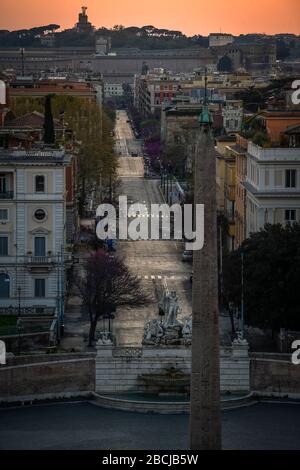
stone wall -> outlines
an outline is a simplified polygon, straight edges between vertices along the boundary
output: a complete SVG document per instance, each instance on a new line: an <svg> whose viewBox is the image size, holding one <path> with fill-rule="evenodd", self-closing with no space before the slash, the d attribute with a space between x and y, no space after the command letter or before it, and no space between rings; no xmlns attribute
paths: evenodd
<svg viewBox="0 0 300 470"><path fill-rule="evenodd" d="M95 390L99 393L111 393L131 391L146 391L145 384L137 378L142 374L159 373L172 367L186 374L190 374L190 350L186 348L174 348L170 347L160 348L116 348L98 347L96 365L94 353L70 354L57 354L15 357L8 357L6 366L0 365L0 401L20 397L36 395L55 396L83 392L91 392ZM292 398L300 398L300 367L292 364L290 355L278 354L251 354L249 375L249 360L247 347L240 345L236 345L231 348L221 350L221 391L246 392L250 390L260 395L269 396L288 396ZM96 367L96 388L95 385L95 368Z"/></svg>
<svg viewBox="0 0 300 470"><path fill-rule="evenodd" d="M9 352L17 353L19 346L21 351L31 351L37 349L45 348L49 347L51 343L50 338L51 340L51 333L49 328L49 331L41 332L29 333L21 334L20 339L18 334L7 336L0 336L0 340L4 341L6 345L6 350Z"/></svg>
<svg viewBox="0 0 300 470"><path fill-rule="evenodd" d="M290 355L272 354L268 355L264 353L263 357L252 357L250 363L251 390L261 395L288 396L292 398L300 398L300 365L294 365L292 364Z"/></svg>
<svg viewBox="0 0 300 470"><path fill-rule="evenodd" d="M185 374L190 374L191 368L191 352L190 348L182 347L167 347L157 348L153 347L135 348L113 348L109 346L98 346L96 361L96 391L99 393L112 393L132 391L154 392L156 387L153 383L151 388L140 380L141 374L158 374L168 369L173 368ZM250 388L249 381L249 367L248 346L237 344L229 348L221 350L221 391L237 393L240 392L248 392Z"/></svg>
<svg viewBox="0 0 300 470"><path fill-rule="evenodd" d="M47 359L45 355L43 361L40 357L36 363L32 357L32 362L19 365L14 365L0 366L0 400L14 397L34 395L52 395L94 391L95 387L95 358L90 356L79 358L70 358L62 355Z"/></svg>

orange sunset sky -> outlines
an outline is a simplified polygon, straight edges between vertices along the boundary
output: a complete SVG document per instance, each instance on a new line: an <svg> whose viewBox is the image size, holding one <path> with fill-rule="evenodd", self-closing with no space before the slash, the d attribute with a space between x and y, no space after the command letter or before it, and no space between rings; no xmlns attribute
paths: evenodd
<svg viewBox="0 0 300 470"><path fill-rule="evenodd" d="M122 24L126 26L151 24L158 27L163 27L180 30L189 35L221 31L236 34L251 32L262 32L270 34L284 32L300 34L300 0L105 0L0 0L1 9L0 24L0 29L20 29L52 23L60 24L63 29L72 27L76 21L79 10L82 5L87 5L90 22L97 27L103 26L110 27L116 24Z"/></svg>

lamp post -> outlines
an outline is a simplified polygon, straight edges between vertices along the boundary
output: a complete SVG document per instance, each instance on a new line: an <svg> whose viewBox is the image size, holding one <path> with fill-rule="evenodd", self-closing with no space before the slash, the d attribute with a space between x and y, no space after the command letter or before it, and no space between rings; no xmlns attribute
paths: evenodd
<svg viewBox="0 0 300 470"><path fill-rule="evenodd" d="M244 337L244 253L242 250L241 255L241 335L243 339Z"/></svg>
<svg viewBox="0 0 300 470"><path fill-rule="evenodd" d="M18 355L22 354L21 353L21 287L18 287L18 321L17 325L18 333Z"/></svg>

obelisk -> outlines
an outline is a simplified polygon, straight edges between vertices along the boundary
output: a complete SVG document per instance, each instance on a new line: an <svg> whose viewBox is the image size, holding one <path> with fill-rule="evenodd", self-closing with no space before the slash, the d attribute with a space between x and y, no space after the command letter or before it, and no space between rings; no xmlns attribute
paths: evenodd
<svg viewBox="0 0 300 470"><path fill-rule="evenodd" d="M190 445L192 450L221 450L220 380L219 331L218 304L218 272L217 249L217 221L216 198L216 161L214 145L212 134L212 119L209 112L207 100L205 92L205 100L199 122L200 126L197 138L194 169L195 175L195 204L204 204L204 247L198 251L194 251L193 300L192 362L191 385ZM205 90L207 89L207 80Z"/></svg>

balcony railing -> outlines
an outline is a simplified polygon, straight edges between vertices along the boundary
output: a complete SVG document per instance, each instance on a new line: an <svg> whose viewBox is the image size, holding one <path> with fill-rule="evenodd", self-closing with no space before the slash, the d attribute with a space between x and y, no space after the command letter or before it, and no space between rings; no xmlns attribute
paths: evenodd
<svg viewBox="0 0 300 470"><path fill-rule="evenodd" d="M0 307L0 315L17 316L19 315L23 317L26 316L54 316L56 311L55 307L39 306L24 307L24 306L19 307L16 303L18 303L18 299L9 299L15 303L15 306ZM27 301L31 300L25 298L26 302ZM22 302L24 301L24 298L21 298Z"/></svg>
<svg viewBox="0 0 300 470"><path fill-rule="evenodd" d="M0 192L0 199L13 199L14 195L14 192L12 191L6 191L4 192Z"/></svg>
<svg viewBox="0 0 300 470"><path fill-rule="evenodd" d="M52 255L42 256L26 255L25 259L28 264L35 265L48 265L55 264L55 265L63 263L72 263L74 260L72 254L68 254L64 253L63 255L56 256Z"/></svg>
<svg viewBox="0 0 300 470"><path fill-rule="evenodd" d="M55 257L51 256L29 256L27 257L27 261L29 264L36 265L47 265L55 263L56 261Z"/></svg>

